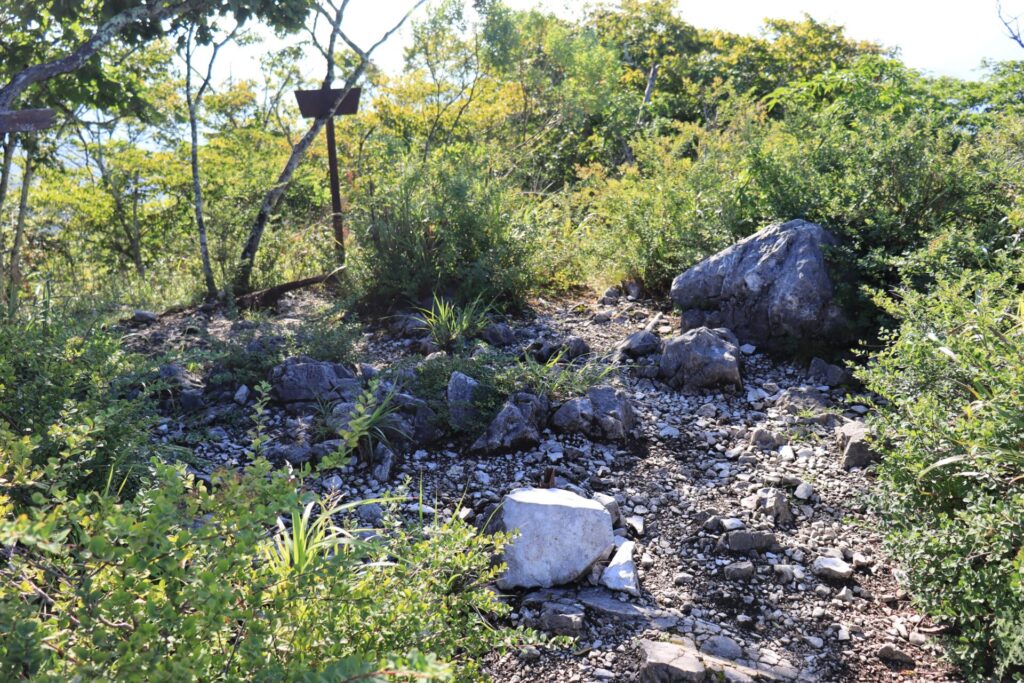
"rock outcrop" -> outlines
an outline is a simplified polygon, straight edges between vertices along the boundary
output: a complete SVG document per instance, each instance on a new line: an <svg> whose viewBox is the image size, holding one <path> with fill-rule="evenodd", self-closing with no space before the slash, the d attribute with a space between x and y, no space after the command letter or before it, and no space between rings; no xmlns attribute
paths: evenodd
<svg viewBox="0 0 1024 683"><path fill-rule="evenodd" d="M822 226L802 220L794 220L770 226L705 260L676 277L671 288L671 298L683 310L684 326L729 327L743 342L751 342L771 350L790 350L796 344L834 343L845 333L846 319L835 302L833 286L825 260L825 249L838 243L836 238Z"/></svg>
<svg viewBox="0 0 1024 683"><path fill-rule="evenodd" d="M472 445L471 450L494 453L534 446L540 442L540 433L546 425L549 408L549 403L545 397L519 391L508 399L482 435Z"/></svg>
<svg viewBox="0 0 1024 683"><path fill-rule="evenodd" d="M290 357L270 371L270 381L277 399L284 403L328 401L339 400L354 401L362 391L362 384L352 371L341 364L317 360L304 356Z"/></svg>

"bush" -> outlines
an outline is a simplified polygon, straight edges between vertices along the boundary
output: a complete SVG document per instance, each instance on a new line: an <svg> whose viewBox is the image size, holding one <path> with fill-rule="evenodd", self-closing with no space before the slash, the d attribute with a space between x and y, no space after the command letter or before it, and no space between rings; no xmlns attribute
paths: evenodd
<svg viewBox="0 0 1024 683"><path fill-rule="evenodd" d="M949 650L976 681L992 673L1009 678L1024 675L1024 457L1020 448L1024 440L1024 301L1021 291L1022 275L1019 265L1006 264L1009 275L969 273L958 279L944 279L927 295L904 291L901 299L879 298L882 309L900 321L900 327L886 336L889 347L875 355L859 376L882 398L873 424L884 453L877 504L886 521L889 549L907 568L908 589L925 611L953 627Z"/></svg>
<svg viewBox="0 0 1024 683"><path fill-rule="evenodd" d="M293 481L261 459L245 474L221 473L210 491L168 466L156 466L156 483L128 502L96 493L54 496L19 518L6 514L0 524L0 542L13 550L0 568L0 679L51 681L106 679L124 681L338 681L375 671L408 672L430 679L478 680L481 656L517 637L488 624L486 620L507 610L487 586L499 569L491 564L503 537L483 537L459 521L409 529L396 525L370 540L361 540L319 515L310 522L311 510ZM300 524L268 538L278 516L291 513ZM8 513L9 500L0 498L0 506Z"/></svg>
<svg viewBox="0 0 1024 683"><path fill-rule="evenodd" d="M155 414L151 406L130 387L130 377L139 368L137 361L119 349L119 340L96 324L62 318L43 321L13 322L0 325L0 428L7 440L16 439L20 449L27 449L30 468L38 472L48 467L61 475L48 483L73 492L113 486L134 490L150 470L149 459L156 451L148 436ZM35 487L22 488L8 482L15 499L24 504Z"/></svg>
<svg viewBox="0 0 1024 683"><path fill-rule="evenodd" d="M395 301L426 302L433 292L460 303L476 299L520 302L530 280L527 265L528 244L518 222L516 195L503 180L492 175L482 161L468 153L438 152L423 160L407 157L401 160L388 160L381 170L360 181L351 216L357 242L351 265L369 302L390 305Z"/></svg>

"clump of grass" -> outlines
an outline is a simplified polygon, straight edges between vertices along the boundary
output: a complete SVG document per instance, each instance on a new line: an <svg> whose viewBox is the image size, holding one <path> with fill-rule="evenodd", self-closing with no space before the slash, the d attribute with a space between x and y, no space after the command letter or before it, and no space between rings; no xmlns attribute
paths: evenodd
<svg viewBox="0 0 1024 683"><path fill-rule="evenodd" d="M581 363L562 363L564 351L559 351L543 364L528 354L522 359L504 369L500 374L498 381L514 388L513 390L526 389L545 395L550 399L561 400L584 394L591 388L603 382L613 370L614 366L599 358L591 358Z"/></svg>
<svg viewBox="0 0 1024 683"><path fill-rule="evenodd" d="M464 346L467 341L482 331L488 324L487 314L491 308L478 298L461 308L441 298L434 294L432 307L417 309L423 320L421 328L428 332L432 340L439 348L452 352Z"/></svg>

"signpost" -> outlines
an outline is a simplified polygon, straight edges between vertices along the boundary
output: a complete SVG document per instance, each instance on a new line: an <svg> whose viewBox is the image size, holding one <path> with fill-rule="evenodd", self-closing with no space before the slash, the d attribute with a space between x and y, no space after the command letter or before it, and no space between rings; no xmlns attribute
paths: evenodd
<svg viewBox="0 0 1024 683"><path fill-rule="evenodd" d="M332 207L332 226L340 263L344 263L344 237L335 134L331 107L344 91L339 89L322 89L318 90L301 90L294 92L302 116L306 118L327 118L326 127ZM334 116L356 114L362 89L353 87L334 111Z"/></svg>
<svg viewBox="0 0 1024 683"><path fill-rule="evenodd" d="M7 133L18 133L31 132L44 129L52 126L55 120L55 110L47 109L18 110L14 111L0 111L0 134Z"/></svg>

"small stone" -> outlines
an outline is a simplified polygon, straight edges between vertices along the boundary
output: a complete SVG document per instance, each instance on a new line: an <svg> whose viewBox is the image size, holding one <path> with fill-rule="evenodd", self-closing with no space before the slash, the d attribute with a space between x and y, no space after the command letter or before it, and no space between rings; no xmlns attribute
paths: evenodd
<svg viewBox="0 0 1024 683"><path fill-rule="evenodd" d="M243 384L237 390L233 396L234 403L244 406L248 402L250 394L250 390L248 386Z"/></svg>
<svg viewBox="0 0 1024 683"><path fill-rule="evenodd" d="M754 354L756 350L756 346L748 343L740 346L739 348L741 352L745 355L750 355Z"/></svg>
<svg viewBox="0 0 1024 683"><path fill-rule="evenodd" d="M601 574L601 584L613 590L622 591L635 596L639 596L639 586L636 574L636 567L632 559L635 543L631 541L626 541L619 547L608 566Z"/></svg>
<svg viewBox="0 0 1024 683"><path fill-rule="evenodd" d="M734 581L746 581L752 578L755 573L755 567L753 563L749 561L738 561L725 566L724 573L727 579Z"/></svg>
<svg viewBox="0 0 1024 683"><path fill-rule="evenodd" d="M696 652L689 647L671 642L641 640L639 644L644 654L644 659L639 676L641 683L701 682L706 680L707 671Z"/></svg>
<svg viewBox="0 0 1024 683"><path fill-rule="evenodd" d="M739 644L733 639L723 635L714 635L707 639L700 647L701 652L717 657L730 660L734 660L742 658L743 652Z"/></svg>
<svg viewBox="0 0 1024 683"><path fill-rule="evenodd" d="M839 581L845 581L850 579L853 574L853 568L844 561L838 558L822 556L816 559L812 566L812 571L817 575L823 578Z"/></svg>
<svg viewBox="0 0 1024 683"><path fill-rule="evenodd" d="M913 657L892 644L884 644L877 652L877 656L882 660L905 664L913 666L916 663Z"/></svg>
<svg viewBox="0 0 1024 683"><path fill-rule="evenodd" d="M804 639L806 642L816 649L820 649L824 647L824 642L822 638L814 636L805 636Z"/></svg>
<svg viewBox="0 0 1024 683"><path fill-rule="evenodd" d="M794 493L795 497L801 500L811 500L815 494L814 488L809 484L803 481L796 489Z"/></svg>

